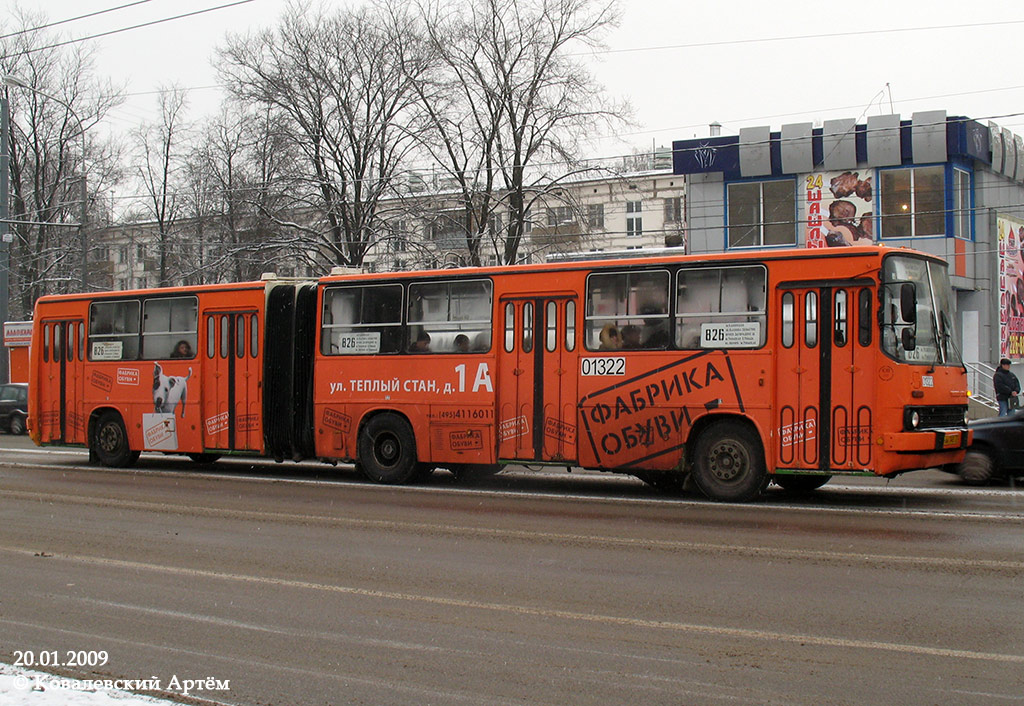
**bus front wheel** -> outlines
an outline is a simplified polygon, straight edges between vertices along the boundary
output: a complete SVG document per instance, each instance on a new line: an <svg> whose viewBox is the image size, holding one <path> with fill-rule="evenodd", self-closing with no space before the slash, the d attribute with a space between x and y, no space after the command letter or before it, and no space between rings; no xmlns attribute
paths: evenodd
<svg viewBox="0 0 1024 706"><path fill-rule="evenodd" d="M104 465L110 467L126 467L131 465L139 458L139 453L131 451L126 430L120 416L113 412L106 412L100 416L94 428L92 444L97 458Z"/></svg>
<svg viewBox="0 0 1024 706"><path fill-rule="evenodd" d="M699 437L694 448L693 479L699 489L710 499L718 501L746 502L757 497L766 486L768 478L760 443L753 431L746 425L733 421L723 421L710 426Z"/></svg>
<svg viewBox="0 0 1024 706"><path fill-rule="evenodd" d="M373 417L365 425L360 435L358 447L359 464L364 474L374 482L386 484L401 484L409 482L416 474L419 469L416 456L415 439L412 429L404 419L394 413L384 413Z"/></svg>

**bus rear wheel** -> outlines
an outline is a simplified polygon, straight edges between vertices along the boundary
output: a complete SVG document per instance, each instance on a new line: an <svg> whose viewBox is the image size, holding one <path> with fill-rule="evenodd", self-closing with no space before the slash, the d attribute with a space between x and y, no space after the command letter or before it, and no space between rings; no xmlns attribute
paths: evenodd
<svg viewBox="0 0 1024 706"><path fill-rule="evenodd" d="M92 445L98 460L105 466L123 468L131 465L139 458L139 452L133 451L130 447L126 430L120 415L114 412L106 412L100 416L94 427Z"/></svg>
<svg viewBox="0 0 1024 706"><path fill-rule="evenodd" d="M386 484L401 484L409 482L416 474L419 469L416 454L414 433L408 423L401 417L392 413L383 413L371 418L365 425L360 434L358 445L359 464L364 474L374 482Z"/></svg>
<svg viewBox="0 0 1024 706"><path fill-rule="evenodd" d="M733 421L722 421L714 424L705 430L698 439L694 448L693 479L699 489L710 499L718 501L745 502L756 498L766 486L768 478L761 446L754 432L746 425Z"/></svg>

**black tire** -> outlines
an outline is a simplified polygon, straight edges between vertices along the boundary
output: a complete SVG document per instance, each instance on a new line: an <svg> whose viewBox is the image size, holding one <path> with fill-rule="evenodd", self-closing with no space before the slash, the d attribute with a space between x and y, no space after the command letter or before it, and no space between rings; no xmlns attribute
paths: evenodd
<svg viewBox="0 0 1024 706"><path fill-rule="evenodd" d="M101 415L94 426L92 442L92 446L98 460L105 466L121 468L130 466L139 458L139 453L134 451L130 448L126 430L120 415L115 412L106 412Z"/></svg>
<svg viewBox="0 0 1024 706"><path fill-rule="evenodd" d="M358 445L359 463L364 474L372 481L384 484L404 484L414 478L420 467L417 461L414 435L410 426L402 417L392 413L382 413L371 418L365 425L360 434Z"/></svg>
<svg viewBox="0 0 1024 706"><path fill-rule="evenodd" d="M980 486L989 483L995 475L995 463L992 457L983 451L975 449L968 449L964 459L957 468L957 473L966 485Z"/></svg>
<svg viewBox="0 0 1024 706"><path fill-rule="evenodd" d="M695 444L692 475L697 486L706 496L715 501L745 502L756 498L766 486L769 479L767 474L761 442L748 426L735 421L723 421L715 423L703 431Z"/></svg>
<svg viewBox="0 0 1024 706"><path fill-rule="evenodd" d="M198 464L209 464L215 462L221 458L221 454L215 453L190 453L186 455L194 462Z"/></svg>
<svg viewBox="0 0 1024 706"><path fill-rule="evenodd" d="M17 435L21 435L27 432L24 418L18 414L14 414L10 417L9 426L9 430L11 434Z"/></svg>
<svg viewBox="0 0 1024 706"><path fill-rule="evenodd" d="M779 474L772 477L773 481L778 485L784 489L791 492L809 492L817 489L823 486L831 479L832 475L801 475Z"/></svg>

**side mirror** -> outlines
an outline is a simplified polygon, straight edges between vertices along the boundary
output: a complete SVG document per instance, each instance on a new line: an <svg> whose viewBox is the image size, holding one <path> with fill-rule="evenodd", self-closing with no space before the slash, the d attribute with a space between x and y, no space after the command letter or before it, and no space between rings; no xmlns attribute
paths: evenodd
<svg viewBox="0 0 1024 706"><path fill-rule="evenodd" d="M915 323L916 319L917 299L915 286L910 283L904 283L901 287L900 293L901 311L902 320L908 323Z"/></svg>
<svg viewBox="0 0 1024 706"><path fill-rule="evenodd" d="M902 330L901 339L902 346L905 351L913 351L916 347L916 332L914 329L907 327Z"/></svg>

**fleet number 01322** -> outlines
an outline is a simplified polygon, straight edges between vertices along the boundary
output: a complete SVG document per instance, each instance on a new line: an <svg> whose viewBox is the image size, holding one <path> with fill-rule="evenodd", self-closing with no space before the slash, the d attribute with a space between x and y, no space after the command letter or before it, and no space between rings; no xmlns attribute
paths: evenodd
<svg viewBox="0 0 1024 706"><path fill-rule="evenodd" d="M624 357L602 357L600 358L581 358L581 376L624 376L626 368Z"/></svg>

